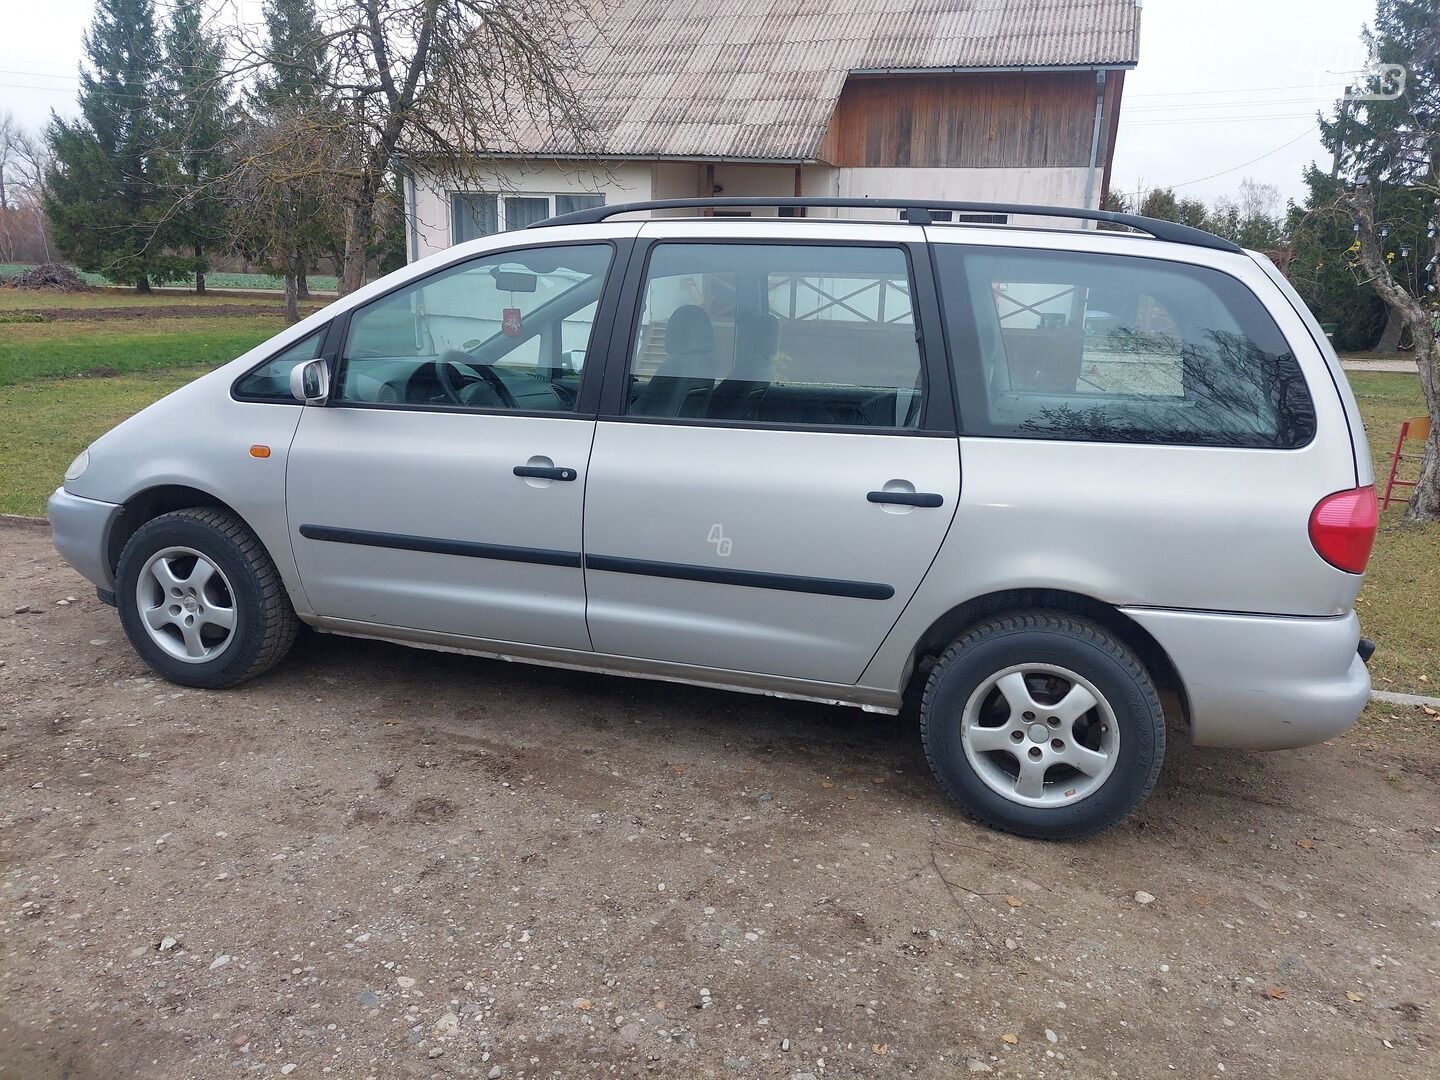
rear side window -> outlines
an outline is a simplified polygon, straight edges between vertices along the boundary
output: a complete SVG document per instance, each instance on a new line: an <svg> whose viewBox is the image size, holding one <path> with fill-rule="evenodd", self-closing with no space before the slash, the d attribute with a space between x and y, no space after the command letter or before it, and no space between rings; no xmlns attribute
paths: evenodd
<svg viewBox="0 0 1440 1080"><path fill-rule="evenodd" d="M234 386L235 396L247 400L270 401L298 404L291 395L289 387L289 376L292 369L298 364L314 359L319 355L325 332L324 327L266 361L240 378Z"/></svg>
<svg viewBox="0 0 1440 1080"><path fill-rule="evenodd" d="M965 434L1049 439L1294 449L1309 442L1316 430L1313 405L1296 358L1260 301L1237 279L1208 268L1131 256L935 246Z"/></svg>
<svg viewBox="0 0 1440 1080"><path fill-rule="evenodd" d="M664 243L656 246L648 267L638 328L631 350L625 411L632 416L809 426L907 429L919 427L925 390L913 309L908 260L903 249L877 246Z"/></svg>

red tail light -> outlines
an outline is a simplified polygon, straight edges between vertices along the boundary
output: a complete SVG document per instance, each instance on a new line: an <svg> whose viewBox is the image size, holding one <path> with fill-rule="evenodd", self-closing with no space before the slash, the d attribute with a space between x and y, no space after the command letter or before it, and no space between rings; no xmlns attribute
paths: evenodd
<svg viewBox="0 0 1440 1080"><path fill-rule="evenodd" d="M1309 535L1316 552L1330 564L1342 570L1357 574L1363 573L1369 558L1378 524L1378 512L1374 485L1337 492L1323 498L1314 508L1309 518Z"/></svg>

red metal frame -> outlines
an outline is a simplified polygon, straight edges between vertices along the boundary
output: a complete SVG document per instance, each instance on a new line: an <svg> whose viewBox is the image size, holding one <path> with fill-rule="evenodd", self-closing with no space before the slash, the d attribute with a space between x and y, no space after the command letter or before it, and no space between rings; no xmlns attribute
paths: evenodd
<svg viewBox="0 0 1440 1080"><path fill-rule="evenodd" d="M1430 421L1428 416L1411 418L1402 422L1384 492L1381 509L1388 510L1395 487L1415 487L1417 482L1397 479L1398 470L1402 460L1409 460L1403 453L1404 445L1407 440L1423 442L1429 437ZM1408 499L1403 499L1399 502L1408 502Z"/></svg>

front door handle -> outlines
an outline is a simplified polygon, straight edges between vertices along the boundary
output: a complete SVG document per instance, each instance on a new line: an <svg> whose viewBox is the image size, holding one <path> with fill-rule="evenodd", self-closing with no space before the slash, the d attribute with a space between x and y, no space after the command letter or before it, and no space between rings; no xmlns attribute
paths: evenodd
<svg viewBox="0 0 1440 1080"><path fill-rule="evenodd" d="M519 477L536 478L565 481L573 481L577 479L577 471L571 468L547 466L518 465L513 468L513 474Z"/></svg>
<svg viewBox="0 0 1440 1080"><path fill-rule="evenodd" d="M867 493L867 500L872 503L893 504L916 507L933 508L943 506L943 496L937 493L880 490Z"/></svg>

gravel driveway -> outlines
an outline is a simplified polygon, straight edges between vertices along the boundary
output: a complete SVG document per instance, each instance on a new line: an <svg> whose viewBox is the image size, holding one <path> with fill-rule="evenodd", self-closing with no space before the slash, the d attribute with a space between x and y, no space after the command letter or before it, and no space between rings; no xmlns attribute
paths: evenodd
<svg viewBox="0 0 1440 1080"><path fill-rule="evenodd" d="M314 635L273 675L227 693L184 690L152 679L125 643L115 616L52 552L42 526L0 523L0 1077L512 1077L1186 1077L1431 1077L1440 1058L1440 755L1398 749L1367 733L1308 750L1270 755L1191 751L1177 735L1156 794L1131 822L1092 842L1048 845L992 833L952 811L924 767L913 719L493 662Z"/></svg>

